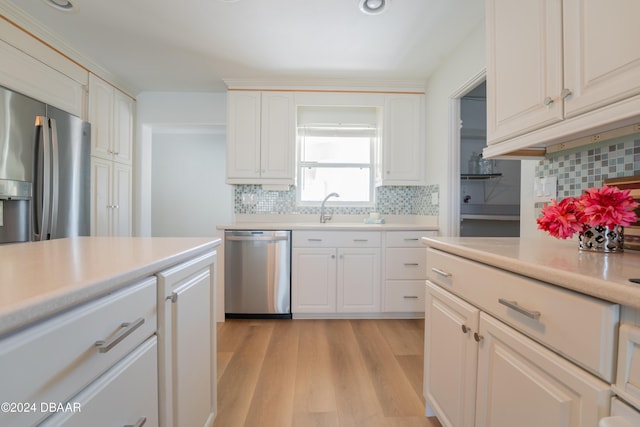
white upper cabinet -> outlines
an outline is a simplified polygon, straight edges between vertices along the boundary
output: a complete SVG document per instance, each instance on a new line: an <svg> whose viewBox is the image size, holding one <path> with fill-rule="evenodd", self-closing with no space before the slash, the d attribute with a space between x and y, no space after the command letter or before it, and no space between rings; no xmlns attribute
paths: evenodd
<svg viewBox="0 0 640 427"><path fill-rule="evenodd" d="M487 0L487 32L488 52L487 75L487 131L489 144L499 141L511 136L562 120L563 114L561 102L555 102L562 89L562 13L560 0L517 2L510 0Z"/></svg>
<svg viewBox="0 0 640 427"><path fill-rule="evenodd" d="M564 70L565 87L572 93L567 98L565 104L565 115L569 117L586 112L635 95L640 94L640 27L637 22L637 18L640 14L640 2L631 0L620 0L613 2L604 2L600 0L564 0Z"/></svg>
<svg viewBox="0 0 640 427"><path fill-rule="evenodd" d="M515 2L508 0L487 0L487 124L489 149L485 150L485 156L507 154L515 150L533 147L546 147L637 122L640 118L640 43L640 28L634 23L634 17L640 15L640 2L619 0L613 4L596 0L546 0L531 2Z"/></svg>
<svg viewBox="0 0 640 427"><path fill-rule="evenodd" d="M89 116L92 127L92 155L108 160L112 160L124 164L131 165L132 161L134 100L91 73L89 81Z"/></svg>
<svg viewBox="0 0 640 427"><path fill-rule="evenodd" d="M294 184L295 149L295 106L292 93L286 92L230 91L228 95L228 134L227 157L227 183L240 184Z"/></svg>
<svg viewBox="0 0 640 427"><path fill-rule="evenodd" d="M385 185L424 185L424 151L425 142L423 122L425 97L419 94L390 94L385 96L383 115L382 150L381 168L378 172L378 184Z"/></svg>

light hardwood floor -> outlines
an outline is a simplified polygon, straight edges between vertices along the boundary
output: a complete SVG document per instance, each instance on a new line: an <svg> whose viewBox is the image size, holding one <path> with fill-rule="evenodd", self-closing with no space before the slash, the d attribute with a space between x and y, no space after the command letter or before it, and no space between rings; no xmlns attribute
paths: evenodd
<svg viewBox="0 0 640 427"><path fill-rule="evenodd" d="M422 397L423 347L423 320L229 320L218 324L218 412L214 427L311 427L316 426L339 427L416 427L421 426L440 427L437 419L424 417L424 401Z"/></svg>

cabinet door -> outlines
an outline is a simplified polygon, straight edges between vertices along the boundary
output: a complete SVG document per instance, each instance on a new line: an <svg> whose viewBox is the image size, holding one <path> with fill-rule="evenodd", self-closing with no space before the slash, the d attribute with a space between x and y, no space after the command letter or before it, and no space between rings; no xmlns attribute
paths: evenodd
<svg viewBox="0 0 640 427"><path fill-rule="evenodd" d="M521 2L515 2L511 0L487 0L487 21L487 139L490 144L560 121L563 117L563 104L560 95L563 88L562 61L562 0L548 0Z"/></svg>
<svg viewBox="0 0 640 427"><path fill-rule="evenodd" d="M112 174L113 166L111 161L105 160L98 157L92 157L91 162L91 187L91 236L109 236L111 232L111 214Z"/></svg>
<svg viewBox="0 0 640 427"><path fill-rule="evenodd" d="M424 119L424 95L386 95L384 109L382 167L381 175L382 183L389 185L420 185L424 180L423 168L425 143L422 123Z"/></svg>
<svg viewBox="0 0 640 427"><path fill-rule="evenodd" d="M227 152L227 178L260 178L260 143L261 121L261 93L256 91L243 91L239 92L229 91L227 101L228 105Z"/></svg>
<svg viewBox="0 0 640 427"><path fill-rule="evenodd" d="M163 284L173 289L170 300L168 300L170 315L169 326L171 337L169 344L170 348L170 372L172 388L171 394L172 420L166 425L175 427L182 426L206 427L212 424L215 411L215 346L214 342L215 318L212 314L212 295L214 291L210 269L206 267L190 274L179 282ZM171 282L171 277L166 281Z"/></svg>
<svg viewBox="0 0 640 427"><path fill-rule="evenodd" d="M380 249L368 248L339 248L338 253L339 261L337 275L337 311L349 313L362 312L372 313L381 311Z"/></svg>
<svg viewBox="0 0 640 427"><path fill-rule="evenodd" d="M134 102L130 97L118 91L115 91L114 104L114 128L113 133L114 137L113 146L114 161L126 164L131 165L132 161L132 154Z"/></svg>
<svg viewBox="0 0 640 427"><path fill-rule="evenodd" d="M90 73L89 80L89 120L91 123L91 138L92 142L91 155L106 159L112 159L113 147L112 147L114 115L114 88L104 81Z"/></svg>
<svg viewBox="0 0 640 427"><path fill-rule="evenodd" d="M294 248L292 252L292 313L336 313L336 248Z"/></svg>
<svg viewBox="0 0 640 427"><path fill-rule="evenodd" d="M564 25L565 87L573 93L566 99L565 114L568 118L640 93L640 27L637 23L637 18L640 14L640 2L631 0L611 2L604 2L600 0L565 0L563 14Z"/></svg>
<svg viewBox="0 0 640 427"><path fill-rule="evenodd" d="M427 281L426 287L425 326L424 393L427 404L436 414L441 424L446 427L473 427L474 423L478 347L472 335L478 330L479 314L478 309Z"/></svg>
<svg viewBox="0 0 640 427"><path fill-rule="evenodd" d="M131 208L132 190L132 171L131 166L113 163L113 182L112 187L113 191L112 200L112 211L111 213L112 219L111 236L131 236L132 222Z"/></svg>
<svg viewBox="0 0 640 427"><path fill-rule="evenodd" d="M294 174L295 130L295 105L292 93L262 92L260 163L260 177L265 178L280 178L293 180Z"/></svg>
<svg viewBox="0 0 640 427"><path fill-rule="evenodd" d="M594 377L557 355L482 312L480 316L480 332L481 338L478 365L478 371L476 427L505 427L576 426L585 427L598 425L598 421L609 414L611 393L609 384Z"/></svg>

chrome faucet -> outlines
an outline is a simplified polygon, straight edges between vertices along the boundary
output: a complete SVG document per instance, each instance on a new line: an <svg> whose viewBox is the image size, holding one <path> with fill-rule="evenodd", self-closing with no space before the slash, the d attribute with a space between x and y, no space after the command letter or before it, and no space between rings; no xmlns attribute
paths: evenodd
<svg viewBox="0 0 640 427"><path fill-rule="evenodd" d="M328 215L324 213L325 209L325 204L330 197L340 197L338 193L333 192L333 193L328 194L324 199L321 205L320 218L320 223L324 223L332 219L332 215L328 213Z"/></svg>

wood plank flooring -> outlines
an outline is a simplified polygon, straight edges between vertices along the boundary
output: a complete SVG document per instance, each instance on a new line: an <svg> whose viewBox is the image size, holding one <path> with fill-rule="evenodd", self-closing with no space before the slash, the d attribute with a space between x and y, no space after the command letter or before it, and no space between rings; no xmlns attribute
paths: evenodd
<svg viewBox="0 0 640 427"><path fill-rule="evenodd" d="M441 427L437 419L424 417L424 401L422 397L423 320L402 319L384 320L332 320L229 320L218 324L218 412L214 426L219 427L416 427L422 426Z"/></svg>

